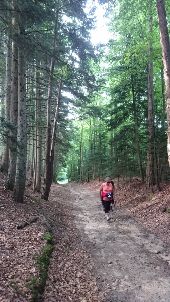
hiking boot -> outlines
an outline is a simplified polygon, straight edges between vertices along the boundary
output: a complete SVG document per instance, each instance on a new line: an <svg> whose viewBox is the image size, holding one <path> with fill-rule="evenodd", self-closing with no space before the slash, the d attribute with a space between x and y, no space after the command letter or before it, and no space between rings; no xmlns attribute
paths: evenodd
<svg viewBox="0 0 170 302"><path fill-rule="evenodd" d="M108 222L110 219L109 214L106 214L106 218Z"/></svg>

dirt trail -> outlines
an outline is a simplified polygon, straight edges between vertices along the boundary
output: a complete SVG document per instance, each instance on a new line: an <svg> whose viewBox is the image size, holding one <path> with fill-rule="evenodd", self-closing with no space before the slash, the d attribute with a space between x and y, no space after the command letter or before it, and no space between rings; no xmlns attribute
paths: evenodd
<svg viewBox="0 0 170 302"><path fill-rule="evenodd" d="M74 196L73 209L75 216L75 223L78 228L95 265L95 273L98 285L101 291L106 292L105 298L105 302L170 302L170 247L168 246L155 236L147 231L130 217L126 212L117 206L113 213L113 218L108 222L106 221L99 201L97 192L91 192L86 188L74 186L69 188Z"/></svg>
<svg viewBox="0 0 170 302"><path fill-rule="evenodd" d="M11 194L3 189L3 182L0 178L0 262L1 266L0 275L0 302L24 302L33 301L32 297L33 291L37 287L32 287L38 280L38 274L37 257L42 259L42 251L45 245L44 234L48 231L52 231L53 235L54 249L50 259L50 265L48 271L48 276L43 295L36 301L53 302L154 302L170 302L170 243L166 245L169 241L168 214L161 215L159 222L164 228L160 238L165 239L164 243L154 235L145 229L130 216L125 208L124 202L129 205L131 199L129 194L124 198L124 191L116 193L120 201L113 213L113 218L110 222L106 222L99 198L98 192L83 185L74 184L63 186L53 184L48 203L39 199L39 195L32 196L28 190L25 204L14 204ZM134 201L140 208L141 200L136 195L132 184L130 194L134 196ZM166 205L170 195L170 187L163 194L162 204ZM146 224L154 226L157 219L151 211L148 222L154 222ZM98 183L90 183L91 188L98 187ZM159 200L160 196L156 196L155 203ZM17 227L26 223L23 228ZM154 230L158 231L158 224ZM32 218L36 219L32 224ZM144 215L141 217L149 217Z"/></svg>

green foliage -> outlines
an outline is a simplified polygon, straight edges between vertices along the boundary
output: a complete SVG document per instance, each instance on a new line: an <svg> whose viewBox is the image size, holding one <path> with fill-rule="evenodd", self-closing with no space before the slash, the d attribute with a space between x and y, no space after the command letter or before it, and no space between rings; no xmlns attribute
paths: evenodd
<svg viewBox="0 0 170 302"><path fill-rule="evenodd" d="M114 39L110 41L106 49L102 48L98 52L98 62L91 61L91 66L96 76L98 87L90 96L89 103L80 113L80 120L75 122L76 129L72 141L72 147L67 161L69 174L69 179L85 181L96 178L101 178L108 173L114 177L120 175L129 177L142 175L146 169L148 137L147 126L147 109L147 93L148 59L149 19L148 2L140 0L134 1L117 0L110 8L108 16L110 19L110 30L113 34ZM156 7L153 3L153 33L152 40L153 50L154 82L155 150L155 157L159 158L158 173L161 179L166 178L167 161L166 148L166 121L164 87L162 73L162 58L157 17Z"/></svg>
<svg viewBox="0 0 170 302"><path fill-rule="evenodd" d="M166 132L167 124L166 120L164 86L162 72L162 57L160 45L156 7L153 2L153 33L151 38L149 31L149 19L148 2L140 0L119 0L111 2L103 0L98 2L109 8L107 15L110 22L109 27L113 37L107 46L103 45L95 49L91 46L90 37L90 31L94 24L94 16L92 11L87 18L84 9L87 1L52 0L24 1L18 0L17 5L22 14L25 28L25 34L20 38L16 33L15 38L18 44L22 43L27 61L27 93L28 139L30 148L29 153L33 152L36 133L36 122L43 130L46 125L46 102L48 95L48 83L51 58L55 59L54 71L52 81L51 114L51 121L53 120L56 104L56 97L58 90L58 82L62 80L62 98L59 110L57 129L54 166L54 179L62 180L67 176L62 172L67 165L69 180L86 181L104 177L108 174L113 177L119 175L126 176L141 175L146 168L148 139L147 108L148 89L147 85L148 77L148 40L152 38L153 52L154 78L154 115L155 137L155 156L158 160L159 165L158 170L163 180L167 167L166 142ZM10 22L8 22L10 16L8 4L2 1L3 14L1 22L6 30L1 35L2 42L0 61L0 74L3 84L5 77L5 42ZM41 119L37 122L35 116L35 103L37 86L40 91L41 106L40 110ZM3 138L7 137L14 126L6 123L5 119L1 120L0 131ZM39 84L36 83L35 70L39 70ZM70 121L70 113L73 109L75 121ZM42 132L43 150L46 144L44 132ZM170 20L170 11L167 6L167 16ZM54 50L54 37L56 33L56 46Z"/></svg>
<svg viewBox="0 0 170 302"><path fill-rule="evenodd" d="M43 237L43 239L47 241L47 243L52 244L53 242L53 237L51 233L50 232L46 232Z"/></svg>

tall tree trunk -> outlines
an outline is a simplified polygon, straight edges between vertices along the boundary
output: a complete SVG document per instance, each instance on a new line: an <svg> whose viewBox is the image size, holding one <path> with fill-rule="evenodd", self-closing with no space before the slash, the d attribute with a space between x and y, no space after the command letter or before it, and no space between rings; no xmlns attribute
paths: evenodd
<svg viewBox="0 0 170 302"><path fill-rule="evenodd" d="M57 124L59 116L59 112L61 97L61 89L62 85L61 87L62 84L60 80L58 90L58 95L56 105L54 118L53 125L52 134L51 145L50 152L51 152L50 154L51 156L54 149L55 145L55 140L57 128Z"/></svg>
<svg viewBox="0 0 170 302"><path fill-rule="evenodd" d="M11 94L10 115L10 121L11 125L9 149L9 156L10 160L8 172L8 177L5 185L7 189L12 190L14 189L15 178L16 170L17 148L17 131L18 109L18 49L16 41L14 39L15 34L18 32L17 8L17 5L16 0L13 0L12 3L13 14L12 23L12 57L11 78Z"/></svg>
<svg viewBox="0 0 170 302"><path fill-rule="evenodd" d="M92 159L93 161L92 157L93 159L92 143L92 121L90 116L89 125L89 149L90 159L88 163L88 181L90 181L92 177Z"/></svg>
<svg viewBox="0 0 170 302"><path fill-rule="evenodd" d="M79 153L79 179L82 183L83 179L83 124L81 125L80 134L80 138Z"/></svg>
<svg viewBox="0 0 170 302"><path fill-rule="evenodd" d="M151 0L148 0L149 26L149 34L148 55L148 146L147 157L146 178L146 182L147 188L152 190L153 189L154 179L154 121L153 104L154 100L153 99L153 57L152 40L153 24L152 26L153 21L151 7Z"/></svg>
<svg viewBox="0 0 170 302"><path fill-rule="evenodd" d="M49 79L48 90L47 109L47 123L46 142L46 150L45 169L44 187L44 191L42 197L43 199L48 200L51 184L50 182L51 168L50 150L51 146L51 124L51 106L52 88L52 83L54 67L55 62L53 57L51 60L50 74Z"/></svg>
<svg viewBox="0 0 170 302"><path fill-rule="evenodd" d="M49 142L50 144L49 148L48 161L46 161L46 175L44 191L42 197L43 199L48 200L49 195L53 177L53 173L54 155L55 139L56 135L57 125L59 113L60 104L61 96L61 82L60 80L58 91L58 95L56 104L54 120L53 124L52 135Z"/></svg>
<svg viewBox="0 0 170 302"><path fill-rule="evenodd" d="M53 77L55 62L55 57L57 38L57 29L58 21L56 17L56 19L54 31L53 53L51 60L50 70L48 88L47 108L47 123L46 142L46 151L45 168L44 189L42 196L43 199L48 200L49 195L50 191L51 183L51 179L52 167L50 153L51 155L51 143L52 135L51 116L51 105L52 91L53 81ZM53 149L53 151L52 154L54 151Z"/></svg>
<svg viewBox="0 0 170 302"><path fill-rule="evenodd" d="M10 107L11 89L11 39L8 35L7 47L6 64L6 84L5 103L5 119L8 125L10 121ZM6 173L8 172L9 164L9 126L7 126L8 128L6 132L6 140L5 145L2 162L1 169L1 171Z"/></svg>
<svg viewBox="0 0 170 302"><path fill-rule="evenodd" d="M162 108L162 113L161 118L162 128L165 132L166 130L165 122L166 118L166 105L165 94L165 90L164 75L163 66L161 66L161 92Z"/></svg>
<svg viewBox="0 0 170 302"><path fill-rule="evenodd" d="M103 169L102 154L103 156L102 151L102 127L101 120L100 118L99 125L99 132L98 136L99 140L99 154L98 171L98 175L99 181L102 179L103 175ZM111 142L110 147L110 152L111 162L112 164L113 162L113 143L112 145L113 139L113 133L111 130L111 139L110 137ZM112 175L113 173L113 166L111 163L111 167Z"/></svg>
<svg viewBox="0 0 170 302"><path fill-rule="evenodd" d="M162 51L164 70L165 89L166 101L167 121L168 127L167 134L168 140L167 144L168 160L170 166L170 42L168 30L166 15L165 4L164 0L157 0L157 8L159 24L160 31L160 35Z"/></svg>
<svg viewBox="0 0 170 302"><path fill-rule="evenodd" d="M20 45L18 51L18 122L17 141L18 145L17 160L16 171L15 184L14 197L15 201L19 202L23 202L24 198L25 185L26 179L26 173L27 151L27 132L26 111L26 97L25 92L26 94L25 75L25 56L24 51L22 45ZM24 34L23 21L24 20L20 19L20 23L22 21L22 25L20 24L20 31L19 33L22 39Z"/></svg>
<svg viewBox="0 0 170 302"><path fill-rule="evenodd" d="M35 110L36 108L35 115L36 130L35 147L35 160L34 179L34 188L33 186L34 191L40 192L41 188L41 180L42 160L42 137L41 118L41 99L40 80L40 73L39 69L40 67L40 63L41 62L37 61L36 76L36 99Z"/></svg>
<svg viewBox="0 0 170 302"><path fill-rule="evenodd" d="M138 163L140 174L142 181L144 181L144 173L142 163L142 161L140 149L140 143L138 127L138 116L136 106L136 98L134 84L134 79L132 74L131 77L132 93L133 104L133 108L134 124L135 139L136 145L136 149L138 161Z"/></svg>
<svg viewBox="0 0 170 302"><path fill-rule="evenodd" d="M94 117L93 119L93 132L92 143L93 149L92 147L93 152L92 150L93 153L92 166L92 179L95 180L96 172L96 125Z"/></svg>
<svg viewBox="0 0 170 302"><path fill-rule="evenodd" d="M51 146L50 156L51 158L51 178L50 180L52 185L53 177L54 176L53 174L54 166L56 166L57 159L57 156L54 157L54 152L55 150L57 154L57 152L55 146L56 138L58 130L58 127L57 127L59 119L59 111L61 104L60 105L61 99L61 91L62 83L60 80L58 90L58 95L56 105L54 118L53 125L52 133ZM56 159L56 162L53 161L55 161Z"/></svg>
<svg viewBox="0 0 170 302"><path fill-rule="evenodd" d="M154 175L154 111L153 107L154 101L153 78L153 56L152 39L153 27L152 6L152 0L148 0L148 4L149 22L149 35L148 56L148 145L147 158L146 179L147 188L153 190L154 180L155 182Z"/></svg>

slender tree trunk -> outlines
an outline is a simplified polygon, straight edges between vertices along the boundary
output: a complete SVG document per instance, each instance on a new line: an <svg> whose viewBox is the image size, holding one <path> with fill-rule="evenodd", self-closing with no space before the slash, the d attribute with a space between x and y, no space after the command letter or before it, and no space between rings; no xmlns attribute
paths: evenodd
<svg viewBox="0 0 170 302"><path fill-rule="evenodd" d="M35 110L34 103L33 105L32 98L33 100L35 96L34 87L34 83L32 77L32 73L33 75L35 71L33 67L29 74L29 97L31 101L30 101L29 105L29 109L28 118L31 117L30 120L29 122L28 120L28 124L30 127L30 132L29 136L31 148L30 149L31 152L30 157L30 161L31 163L30 168L31 166L30 172L30 176L32 180L33 188L34 186L34 179L35 161L35 140L36 142L35 135L36 135L35 130L35 122L33 117L34 115L33 111Z"/></svg>
<svg viewBox="0 0 170 302"><path fill-rule="evenodd" d="M42 196L43 199L48 200L51 184L50 178L51 172L51 160L50 156L51 148L51 138L52 132L51 134L52 129L51 124L51 106L52 88L52 83L54 67L55 62L53 57L51 60L50 74L48 87L48 91L47 110L47 124L46 143L46 151L45 170L44 189Z"/></svg>
<svg viewBox="0 0 170 302"><path fill-rule="evenodd" d="M53 51L53 55L51 59L50 71L48 87L47 109L47 124L46 143L46 153L45 168L44 189L42 196L43 199L48 200L49 195L50 191L51 183L51 175L53 171L52 170L52 164L54 158L53 156L53 160L50 156L51 155L55 156L54 155L54 149L51 153L51 143L52 135L51 116L51 105L52 91L53 77L55 62L55 55L57 39L57 29L58 21L56 17L56 19L54 31L54 38ZM52 159L52 163L51 161L51 158Z"/></svg>
<svg viewBox="0 0 170 302"><path fill-rule="evenodd" d="M36 129L35 148L35 160L34 179L34 191L40 192L41 188L41 181L42 161L42 138L41 119L41 99L40 80L40 74L39 69L40 63L41 62L37 61L36 76L36 108L35 117Z"/></svg>
<svg viewBox="0 0 170 302"><path fill-rule="evenodd" d="M153 58L152 37L153 29L152 4L152 0L148 0L149 25L149 35L148 56L148 145L147 158L146 179L147 188L153 190L154 180L155 182L154 175L154 111L153 107L154 101L153 78Z"/></svg>
<svg viewBox="0 0 170 302"><path fill-rule="evenodd" d="M10 37L8 37L7 46L6 66L6 85L5 104L5 119L8 124L9 124L10 120L10 108L11 90L11 41ZM2 162L1 169L1 171L6 173L8 172L9 164L9 129L7 129L6 134L7 135L5 145ZM8 125L7 127L9 127Z"/></svg>
<svg viewBox="0 0 170 302"><path fill-rule="evenodd" d="M58 91L58 95L56 105L54 118L53 125L52 133L51 146L51 154L53 149L54 150L55 143L55 139L57 127L57 125L59 114L60 103L61 97L61 80L59 83Z"/></svg>
<svg viewBox="0 0 170 302"><path fill-rule="evenodd" d="M15 201L19 202L23 202L24 198L25 185L26 179L26 173L27 151L27 131L26 110L26 99L25 70L25 56L23 47L20 44L18 51L18 128L17 135L18 149L16 171L15 184L14 197ZM23 24L23 20L21 18L20 22L22 20L22 26L20 23L20 35L22 36L24 33Z"/></svg>
<svg viewBox="0 0 170 302"><path fill-rule="evenodd" d="M92 143L92 122L90 117L89 126L89 149L90 149L89 151L90 155L90 159L88 163L88 181L90 181L92 177L92 164L93 158Z"/></svg>
<svg viewBox="0 0 170 302"><path fill-rule="evenodd" d="M93 169L92 170L92 178L94 181L96 174L96 127L95 120L93 117L93 136L92 140L93 152L92 150L93 154L92 165Z"/></svg>
<svg viewBox="0 0 170 302"><path fill-rule="evenodd" d="M18 109L18 49L16 41L13 38L12 45L12 57L11 78L11 94L10 115L10 120L11 126L10 137L10 141L9 148L10 146L9 155L10 160L8 172L8 177L5 185L7 189L12 190L14 189L15 178L16 170L17 148L17 131ZM13 0L12 5L13 10L12 27L12 38L18 31L17 8L17 5L16 0Z"/></svg>
<svg viewBox="0 0 170 302"><path fill-rule="evenodd" d="M79 160L80 158L79 165L79 178L82 183L83 179L83 123L81 126L80 135L80 139L79 154Z"/></svg>
<svg viewBox="0 0 170 302"><path fill-rule="evenodd" d="M60 105L61 99L61 90L62 84L60 80L58 90L58 95L56 105L54 118L53 125L52 133L51 146L50 154L51 162L51 175L50 180L52 185L53 177L54 176L53 174L54 166L56 166L55 160L55 158L57 163L56 155L54 158L54 152L56 149L55 147L56 137L58 130L57 124L59 119L59 111L61 104Z"/></svg>
<svg viewBox="0 0 170 302"><path fill-rule="evenodd" d="M99 122L99 155L98 170L98 174L99 182L102 178L103 174L102 167L103 169L102 154L102 134L101 119ZM113 160L112 162L113 156L113 151L112 138L113 132L111 132L111 146L110 150L111 160L111 170L113 170L113 164L112 166ZM113 171L112 172L113 174Z"/></svg>
<svg viewBox="0 0 170 302"><path fill-rule="evenodd" d="M160 35L162 51L164 70L165 89L166 101L167 123L168 125L167 134L168 140L167 144L168 160L170 166L170 42L168 30L167 20L166 15L165 4L164 0L157 0L157 8L159 24L160 31Z"/></svg>
<svg viewBox="0 0 170 302"><path fill-rule="evenodd" d="M34 131L34 126L32 126L32 147L31 162L31 176L32 180L34 176L35 160L35 146Z"/></svg>
<svg viewBox="0 0 170 302"><path fill-rule="evenodd" d="M160 192L161 191L160 180L160 169L159 167L158 154L156 146L154 149L155 163L155 177L157 188Z"/></svg>
<svg viewBox="0 0 170 302"><path fill-rule="evenodd" d="M149 0L148 4L149 20L149 37L148 58L148 135L149 133L148 142L147 164L146 175L146 181L148 189L152 189L153 191L153 186L156 181L157 189L160 190L159 177L158 165L157 158L157 152L155 144L155 138L154 117L154 98L153 77L153 54L152 41L153 27L152 6L153 5L152 0Z"/></svg>
<svg viewBox="0 0 170 302"><path fill-rule="evenodd" d="M134 123L135 140L136 142L136 149L138 161L138 163L140 174L142 181L144 181L144 173L142 163L142 161L140 149L140 143L138 127L138 117L136 107L136 100L134 84L134 79L132 74L131 77L132 93L133 103L133 107Z"/></svg>
<svg viewBox="0 0 170 302"><path fill-rule="evenodd" d="M33 133L34 141L33 139L34 150L33 161L34 165L32 166L34 166L33 171L33 191L35 191L35 189L37 178L37 150L38 152L37 147L37 125L38 121L37 118L38 120L37 111L38 111L37 106L37 95L36 93L35 102L35 128L33 124L34 131L33 129ZM35 132L35 136L34 134Z"/></svg>
<svg viewBox="0 0 170 302"><path fill-rule="evenodd" d="M162 114L161 118L162 126L163 130L166 131L165 121L166 119L166 107L165 92L165 87L164 78L164 74L163 67L161 67L161 91L162 107Z"/></svg>
<svg viewBox="0 0 170 302"><path fill-rule="evenodd" d="M46 185L44 189L44 194L42 197L43 199L48 200L48 199L53 178L53 174L54 158L55 140L57 128L57 124L59 115L60 102L61 98L61 82L60 80L58 91L58 95L56 104L55 113L53 124L52 134L51 143L49 150L49 151L48 170L46 170L46 177L48 176L48 178L46 182ZM47 174L48 171L48 175Z"/></svg>
<svg viewBox="0 0 170 302"><path fill-rule="evenodd" d="M37 168L36 166L37 173L36 177L35 190L39 192L40 192L41 188L41 184L42 168L42 129L40 123L40 119L38 120L37 137Z"/></svg>

